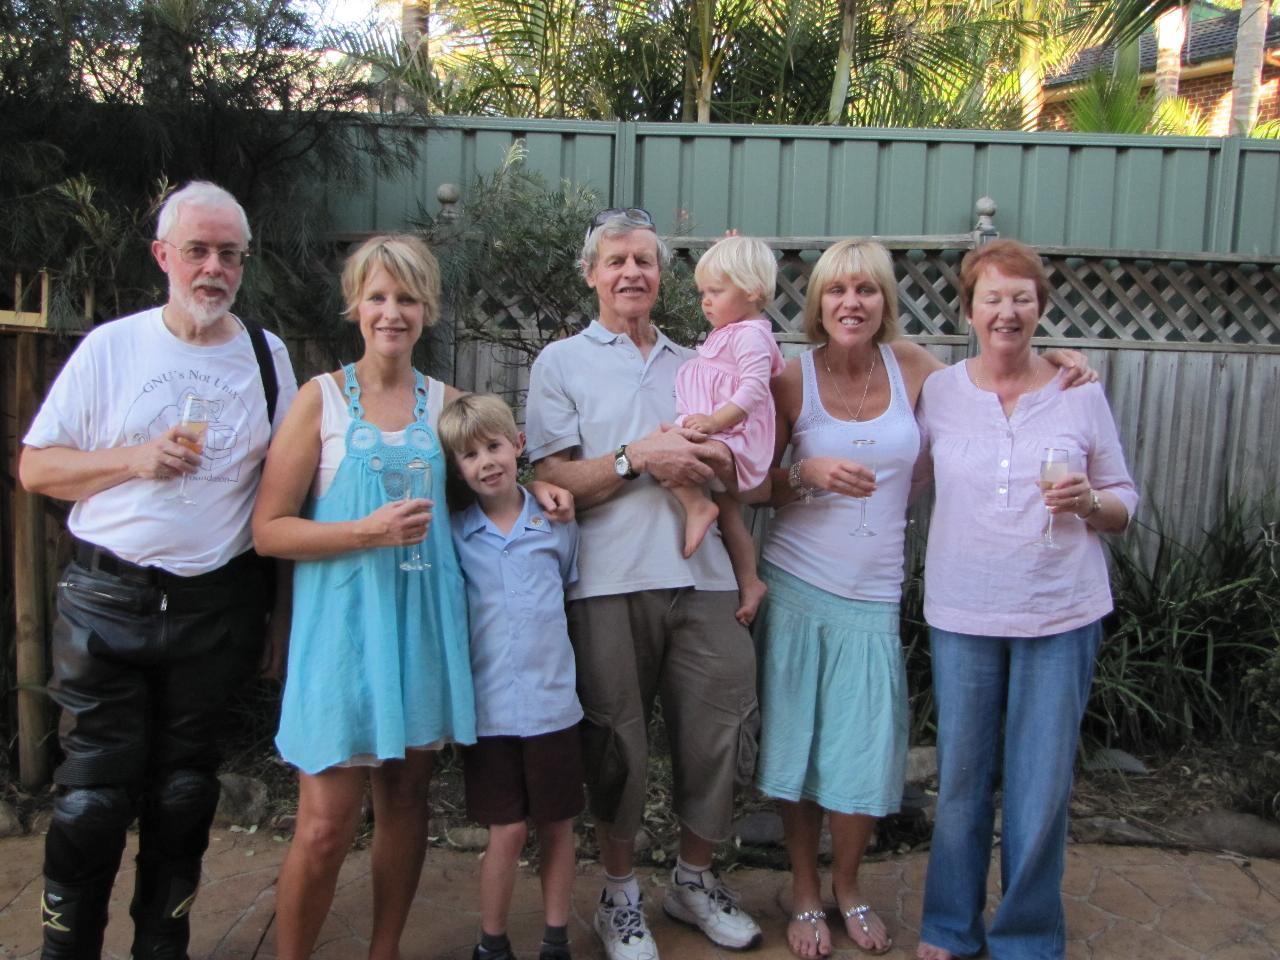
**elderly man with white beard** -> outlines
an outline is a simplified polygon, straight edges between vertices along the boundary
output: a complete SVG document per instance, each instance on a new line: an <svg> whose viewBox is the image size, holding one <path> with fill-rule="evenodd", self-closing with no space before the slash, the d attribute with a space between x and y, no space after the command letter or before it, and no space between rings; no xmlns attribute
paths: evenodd
<svg viewBox="0 0 1280 960"><path fill-rule="evenodd" d="M126 829L136 816L140 833L132 913L134 960L185 960L190 914L218 795L219 729L227 697L254 672L262 656L270 579L251 546L250 515L268 442L297 388L284 343L231 313L251 235L244 211L231 194L212 183L193 182L170 196L159 213L153 256L170 281L168 303L100 326L88 333L63 368L24 439L19 478L27 490L73 502L68 525L74 540L74 555L58 586L50 695L62 710L60 741L65 758L56 771L57 796L46 842L41 916L44 960L96 960L101 954L109 896L123 853ZM201 419L182 414L192 396L204 401Z"/></svg>

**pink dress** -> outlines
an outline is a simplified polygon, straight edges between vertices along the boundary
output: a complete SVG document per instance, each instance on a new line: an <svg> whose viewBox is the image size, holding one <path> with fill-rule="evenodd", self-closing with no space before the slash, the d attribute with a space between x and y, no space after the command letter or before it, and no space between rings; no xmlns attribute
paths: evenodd
<svg viewBox="0 0 1280 960"><path fill-rule="evenodd" d="M732 403L747 411L747 417L739 424L713 437L728 447L734 456L738 489L745 491L759 486L764 480L773 458L775 437L775 406L769 386L770 379L781 372L784 364L768 319L758 317L735 322L712 331L697 349L698 356L684 363L677 373L676 394L679 424L689 414L710 414L726 403Z"/></svg>

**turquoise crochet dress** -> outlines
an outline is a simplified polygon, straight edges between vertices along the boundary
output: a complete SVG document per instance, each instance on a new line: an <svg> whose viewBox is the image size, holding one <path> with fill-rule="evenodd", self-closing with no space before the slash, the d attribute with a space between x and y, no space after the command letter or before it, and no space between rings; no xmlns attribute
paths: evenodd
<svg viewBox="0 0 1280 960"><path fill-rule="evenodd" d="M401 571L408 548L372 548L295 564L293 612L287 677L276 744L284 759L312 775L334 765L404 758L406 749L451 740L466 744L475 741L475 716L467 630L467 600L445 509L445 460L428 418L428 387L425 378L415 371L417 403L402 445L388 444L379 428L364 420L354 365L343 366L350 422L345 435L345 452L327 491L306 501L302 516L324 523L364 517L387 501L382 475L420 457L430 463L433 521L420 551L431 567L421 571Z"/></svg>

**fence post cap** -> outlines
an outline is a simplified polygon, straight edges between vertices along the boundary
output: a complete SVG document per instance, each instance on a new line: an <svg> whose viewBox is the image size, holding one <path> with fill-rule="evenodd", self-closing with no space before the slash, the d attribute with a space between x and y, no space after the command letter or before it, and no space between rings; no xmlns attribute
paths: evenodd
<svg viewBox="0 0 1280 960"><path fill-rule="evenodd" d="M990 236L998 235L994 223L994 217L998 209L996 201L989 196L982 196L975 204L975 212L977 216L975 230L979 235Z"/></svg>
<svg viewBox="0 0 1280 960"><path fill-rule="evenodd" d="M442 207L440 218L451 222L457 220L460 214L457 205L461 198L461 191L457 184L446 182L439 185L436 192L436 196Z"/></svg>

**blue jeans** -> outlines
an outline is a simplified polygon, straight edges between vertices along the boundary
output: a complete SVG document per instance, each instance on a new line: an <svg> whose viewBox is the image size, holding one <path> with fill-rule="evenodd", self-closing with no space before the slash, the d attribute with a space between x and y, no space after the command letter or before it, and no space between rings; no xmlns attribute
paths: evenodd
<svg viewBox="0 0 1280 960"><path fill-rule="evenodd" d="M926 883L921 939L965 958L987 951L994 960L1058 960L1065 955L1065 919L1061 898L1069 799L1080 724L1088 699L1101 632L1099 620L1069 632L1040 637L993 637L961 634L930 628L933 680L938 716L939 797ZM1003 812L1001 858L1002 899L988 930L983 917L994 824L994 789L1003 779Z"/></svg>

